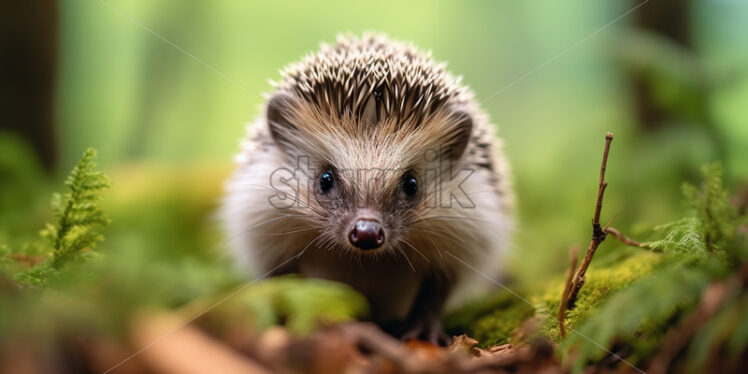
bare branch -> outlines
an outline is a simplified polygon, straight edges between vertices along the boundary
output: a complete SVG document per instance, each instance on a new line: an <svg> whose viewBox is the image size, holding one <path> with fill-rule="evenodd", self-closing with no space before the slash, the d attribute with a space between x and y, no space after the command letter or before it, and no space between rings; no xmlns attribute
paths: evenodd
<svg viewBox="0 0 748 374"><path fill-rule="evenodd" d="M613 237L619 241L623 244L630 246L642 248L646 248L646 245L643 244L622 234L616 229L612 227L607 227L604 231L609 235Z"/></svg>
<svg viewBox="0 0 748 374"><path fill-rule="evenodd" d="M598 191L594 214L592 222L593 230L592 237L585 256L576 273L572 282L566 307L570 310L574 308L577 296L584 283L584 277L587 270L598 247L606 239L606 232L601 226L599 221L602 208L602 203L605 190L608 184L605 180L605 174L610 146L613 139L613 134L608 132L605 137L605 146L601 165L599 181Z"/></svg>
<svg viewBox="0 0 748 374"><path fill-rule="evenodd" d="M566 331L564 323L567 309L568 298L570 297L570 292L575 269L577 264L580 247L578 244L571 247L570 258L570 262L568 270L564 289L562 294L558 317L561 337L564 338L566 335Z"/></svg>

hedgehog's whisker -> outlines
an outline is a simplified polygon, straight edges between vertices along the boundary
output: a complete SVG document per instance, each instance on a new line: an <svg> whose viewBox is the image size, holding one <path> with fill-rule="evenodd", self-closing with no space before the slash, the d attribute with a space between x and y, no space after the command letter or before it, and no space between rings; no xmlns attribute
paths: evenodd
<svg viewBox="0 0 748 374"><path fill-rule="evenodd" d="M256 235L263 236L279 236L296 233L302 232L319 229L321 227L306 227L308 228L303 228L301 229L283 232L278 233L266 234L258 234Z"/></svg>
<svg viewBox="0 0 748 374"><path fill-rule="evenodd" d="M321 247L325 248L328 252L337 249L335 245L335 241L333 237L324 233L325 239L324 241L320 243L320 247Z"/></svg>
<svg viewBox="0 0 748 374"><path fill-rule="evenodd" d="M413 227L427 233L428 233L430 229L432 233L440 232L449 237L455 240L459 241L461 245L467 247L467 245L464 241L459 238L454 234L444 229L441 229L437 227L431 226L425 226L427 227L420 226L416 223L425 221L425 217L421 214L414 210L415 211L411 211L420 217L420 221L416 221L412 226ZM437 246L437 249L442 257L444 257L440 250ZM428 239L433 243L431 244L435 244L431 238Z"/></svg>
<svg viewBox="0 0 748 374"><path fill-rule="evenodd" d="M286 214L270 219L266 220L250 226L250 227L246 228L237 234L227 239L223 244L229 243L249 233L253 230L263 226L280 220L292 218L308 218L308 216L301 214ZM315 225L314 221L309 221L308 220L309 224Z"/></svg>
<svg viewBox="0 0 748 374"><path fill-rule="evenodd" d="M460 242L458 243L464 246L468 245L460 238L455 234L451 232L444 229L442 229L438 227L413 225L412 227L413 227L424 232L437 233L442 233L449 236L455 240Z"/></svg>
<svg viewBox="0 0 748 374"><path fill-rule="evenodd" d="M296 255L295 256L297 259L301 257L312 244L313 243L322 237L321 233L320 235L317 235L314 239L310 240L310 242Z"/></svg>
<svg viewBox="0 0 748 374"><path fill-rule="evenodd" d="M428 263L430 263L429 259L419 250L413 245L406 240L404 239L403 238L402 242L410 247L415 251Z"/></svg>
<svg viewBox="0 0 748 374"><path fill-rule="evenodd" d="M415 268L408 257L405 253L399 243L392 247L394 248L401 254L403 255L413 272L417 272Z"/></svg>
<svg viewBox="0 0 748 374"><path fill-rule="evenodd" d="M432 238L428 238L429 240L432 244L439 254L441 258L444 258L444 255L441 249Z"/></svg>
<svg viewBox="0 0 748 374"><path fill-rule="evenodd" d="M283 261L289 262L293 260L298 260L305 252L311 245L313 243L321 237L321 235L317 235L315 238L311 239L300 252L289 257L284 259L284 258L283 254L275 256L276 258L275 264L276 263L280 263Z"/></svg>
<svg viewBox="0 0 748 374"><path fill-rule="evenodd" d="M432 234L441 237L450 241L458 247L466 250L470 253L474 255L478 254L476 250L467 244L459 238L453 234L446 231L441 230L437 231L432 228L422 227L418 227L419 231L423 233ZM432 239L432 243L435 244L433 241Z"/></svg>
<svg viewBox="0 0 748 374"><path fill-rule="evenodd" d="M270 188L266 186L258 184L246 183L239 183L235 185L237 185L254 187L262 189L271 192L275 194L283 194L287 198L291 199L291 202L295 204L298 203L300 207L307 208L311 210L317 214L323 215L323 212L319 210L315 207L311 205L300 200L300 197L293 197L293 194L285 191Z"/></svg>

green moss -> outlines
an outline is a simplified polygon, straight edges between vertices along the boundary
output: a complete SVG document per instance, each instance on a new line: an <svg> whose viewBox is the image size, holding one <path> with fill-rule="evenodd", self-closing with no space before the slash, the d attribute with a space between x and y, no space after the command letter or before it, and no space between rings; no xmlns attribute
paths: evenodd
<svg viewBox="0 0 748 374"><path fill-rule="evenodd" d="M613 293L626 287L634 282L651 274L661 260L661 256L647 252L642 252L622 261L618 264L603 268L595 268L594 261L586 273L584 285L579 292L575 308L567 312L565 323L567 330L573 329L593 311L600 302ZM559 323L557 318L561 295L564 285L564 279L558 279L549 283L544 292L530 299L537 307L537 314L543 318L541 333L555 341L561 340Z"/></svg>
<svg viewBox="0 0 748 374"><path fill-rule="evenodd" d="M505 309L497 310L476 320L471 326L470 329L473 337L479 341L481 347L485 347L512 342L513 336L522 323L534 314L535 309L531 305L518 298L516 302Z"/></svg>
<svg viewBox="0 0 748 374"><path fill-rule="evenodd" d="M470 303L447 316L444 323L451 334L466 333L478 340L482 347L512 342L513 336L522 323L530 317L535 316L542 319L540 333L556 341L560 341L560 334L557 317L561 293L564 286L564 278L558 277L548 281L547 285L524 300L508 292L498 292L486 298ZM637 251L634 255L603 268L596 268L594 262L587 272L585 285L579 293L575 309L569 312L565 321L567 329L572 329L592 313L596 306L614 292L622 289L636 281L652 274L661 260L661 256L650 252Z"/></svg>
<svg viewBox="0 0 748 374"><path fill-rule="evenodd" d="M443 320L443 324L446 332L452 335L468 334L473 337L471 327L477 320L498 310L506 309L518 300L517 297L508 292L502 291L498 291L469 301L465 303L458 308L448 313Z"/></svg>

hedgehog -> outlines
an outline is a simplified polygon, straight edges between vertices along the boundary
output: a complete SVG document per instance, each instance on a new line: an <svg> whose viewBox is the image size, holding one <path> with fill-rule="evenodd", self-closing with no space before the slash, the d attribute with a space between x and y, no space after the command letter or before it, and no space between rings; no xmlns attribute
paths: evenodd
<svg viewBox="0 0 748 374"><path fill-rule="evenodd" d="M220 215L238 266L260 278L292 273L346 283L366 297L369 302L371 319L395 336L444 344L450 340L444 333L440 320L449 300L474 288L475 273L498 272L508 247L512 224L513 199L508 166L495 130L467 87L431 57L431 53L377 34L339 36L335 44L322 44L320 50L281 70L282 80L272 83L273 91L267 96L263 114L250 124L236 160L237 168L228 181Z"/></svg>

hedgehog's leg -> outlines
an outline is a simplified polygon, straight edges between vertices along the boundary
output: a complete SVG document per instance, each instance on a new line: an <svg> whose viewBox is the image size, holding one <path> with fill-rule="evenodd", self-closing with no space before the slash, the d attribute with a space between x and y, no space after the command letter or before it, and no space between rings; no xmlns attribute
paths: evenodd
<svg viewBox="0 0 748 374"><path fill-rule="evenodd" d="M453 284L452 280L445 274L439 272L431 274L425 278L414 303L401 335L401 340L416 339L424 340L435 344L445 346L450 343L450 337L444 333L441 322L442 311L445 303Z"/></svg>

